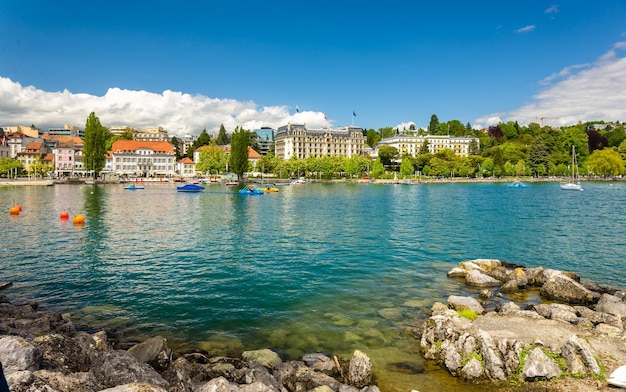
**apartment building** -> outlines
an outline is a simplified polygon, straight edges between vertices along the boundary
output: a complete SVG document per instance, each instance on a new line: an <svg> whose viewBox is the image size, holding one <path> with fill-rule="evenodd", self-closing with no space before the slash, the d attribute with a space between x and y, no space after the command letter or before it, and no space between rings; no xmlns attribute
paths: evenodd
<svg viewBox="0 0 626 392"><path fill-rule="evenodd" d="M307 129L306 124L288 124L278 128L274 136L275 146L275 156L284 159L289 159L294 156L300 159L305 159L309 157L316 157L340 155L349 158L355 155L362 155L365 143L365 139L363 135L363 131L360 127L348 126L344 128L337 128Z"/></svg>

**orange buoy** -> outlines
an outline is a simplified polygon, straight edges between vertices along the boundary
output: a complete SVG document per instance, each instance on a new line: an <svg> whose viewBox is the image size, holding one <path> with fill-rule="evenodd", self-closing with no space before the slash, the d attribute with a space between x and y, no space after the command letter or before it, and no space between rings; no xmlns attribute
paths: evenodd
<svg viewBox="0 0 626 392"><path fill-rule="evenodd" d="M18 208L20 212L22 211L22 207L23 206L19 205L14 206Z"/></svg>
<svg viewBox="0 0 626 392"><path fill-rule="evenodd" d="M9 209L10 215L19 215L21 208L17 206L14 206Z"/></svg>
<svg viewBox="0 0 626 392"><path fill-rule="evenodd" d="M60 213L60 218L61 220L65 220L69 219L69 213L66 211L64 211Z"/></svg>
<svg viewBox="0 0 626 392"><path fill-rule="evenodd" d="M85 221L85 219L83 215L81 214L77 214L73 219L73 223L76 224L83 224Z"/></svg>

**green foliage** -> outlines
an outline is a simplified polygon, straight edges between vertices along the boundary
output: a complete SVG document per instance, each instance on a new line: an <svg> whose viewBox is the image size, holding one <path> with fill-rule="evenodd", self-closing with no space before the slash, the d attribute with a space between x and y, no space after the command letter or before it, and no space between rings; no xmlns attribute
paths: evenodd
<svg viewBox="0 0 626 392"><path fill-rule="evenodd" d="M381 161L379 156L374 162L372 166L372 174L375 178L379 178L380 177L384 174L385 170L384 166Z"/></svg>
<svg viewBox="0 0 626 392"><path fill-rule="evenodd" d="M391 166L393 162L398 156L398 152L397 148L391 146L385 145L381 145L378 150L378 155L380 160L384 166Z"/></svg>
<svg viewBox="0 0 626 392"><path fill-rule="evenodd" d="M463 317L471 321L475 321L478 316L478 313L475 311L471 309L464 309L462 310L457 311L457 312L460 317Z"/></svg>
<svg viewBox="0 0 626 392"><path fill-rule="evenodd" d="M84 134L83 160L85 169L89 171L93 171L96 176L105 167L106 153L106 142L108 138L108 132L106 128L102 126L98 117L92 112L87 119Z"/></svg>
<svg viewBox="0 0 626 392"><path fill-rule="evenodd" d="M381 136L378 132L373 129L369 129L366 134L366 142L368 146L372 147L372 148L376 146L379 141L381 140Z"/></svg>
<svg viewBox="0 0 626 392"><path fill-rule="evenodd" d="M414 169L412 161L412 159L409 155L405 155L402 159L400 166L400 174L406 177L406 176L410 176L414 174Z"/></svg>
<svg viewBox="0 0 626 392"><path fill-rule="evenodd" d="M609 147L601 150L596 150L587 158L586 166L590 173L605 176L613 176L620 175L625 173L625 168L624 161L615 149Z"/></svg>
<svg viewBox="0 0 626 392"><path fill-rule="evenodd" d="M484 368L485 367L485 363L483 358L480 352L474 351L469 354L469 355L462 359L461 363L461 367L465 367L464 366L473 359L477 359L481 364Z"/></svg>
<svg viewBox="0 0 626 392"><path fill-rule="evenodd" d="M231 142L226 132L225 128L223 124L221 124L220 127L216 141L217 145L227 145Z"/></svg>
<svg viewBox="0 0 626 392"><path fill-rule="evenodd" d="M428 128L428 133L431 134L435 134L437 128L439 124L439 121L437 116L435 115L437 114L432 114Z"/></svg>
<svg viewBox="0 0 626 392"><path fill-rule="evenodd" d="M239 180L241 180L244 174L248 169L248 146L249 140L248 131L238 128L237 127L231 138L231 148L229 162L230 170L237 175Z"/></svg>
<svg viewBox="0 0 626 392"><path fill-rule="evenodd" d="M228 160L227 154L223 151L221 147L217 146L214 141L209 146L204 148L200 153L199 161L196 165L196 171L198 172L210 174L214 173L216 174L225 171Z"/></svg>

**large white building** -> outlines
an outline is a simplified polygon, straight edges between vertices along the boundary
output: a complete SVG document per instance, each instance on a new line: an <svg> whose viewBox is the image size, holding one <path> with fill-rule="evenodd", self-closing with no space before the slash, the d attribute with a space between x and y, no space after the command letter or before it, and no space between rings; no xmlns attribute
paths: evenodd
<svg viewBox="0 0 626 392"><path fill-rule="evenodd" d="M373 158L377 158L379 148L384 145L394 147L397 149L400 155L408 154L414 157L418 155L421 150L424 143L427 143L428 150L431 154L435 154L444 149L449 149L455 152L456 156L467 157L470 152L470 145L475 141L477 149L480 144L479 139L473 136L464 136L460 137L445 135L414 135L400 134L381 140L370 153Z"/></svg>
<svg viewBox="0 0 626 392"><path fill-rule="evenodd" d="M275 148L275 156L284 159L289 159L295 156L300 159L305 159L309 157L316 157L340 155L349 158L355 155L362 155L365 143L365 138L363 135L363 130L359 127L350 126L343 128L337 128L307 129L305 124L288 124L278 128L274 136Z"/></svg>
<svg viewBox="0 0 626 392"><path fill-rule="evenodd" d="M176 158L173 145L166 141L148 141L126 140L118 140L113 143L111 153L111 171L121 174L130 174L140 176L172 176L176 174Z"/></svg>

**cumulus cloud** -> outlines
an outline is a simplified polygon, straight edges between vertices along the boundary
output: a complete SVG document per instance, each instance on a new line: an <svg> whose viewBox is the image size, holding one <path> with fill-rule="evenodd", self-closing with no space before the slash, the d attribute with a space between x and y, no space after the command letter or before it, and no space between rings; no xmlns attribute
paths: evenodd
<svg viewBox="0 0 626 392"><path fill-rule="evenodd" d="M534 25L528 25L526 26L516 30L516 33L523 33L532 31L537 27Z"/></svg>
<svg viewBox="0 0 626 392"><path fill-rule="evenodd" d="M401 131L405 130L409 130L412 125L414 126L416 130L419 129L413 121L409 121L407 122L403 122L395 126L394 129L397 129Z"/></svg>
<svg viewBox="0 0 626 392"><path fill-rule="evenodd" d="M623 42L617 42L608 52L601 56L594 63L582 66L568 66L558 73L561 77L550 80L544 79L545 82L555 81L533 96L533 101L519 108L509 112L492 114L478 118L475 122L480 126L489 125L489 122L498 119L505 121L517 121L521 124L527 124L531 122L540 122L540 117L545 117L545 124L557 126L571 125L580 122L604 120L609 121L622 121L626 120L626 61L626 57L620 57L626 46Z"/></svg>
<svg viewBox="0 0 626 392"><path fill-rule="evenodd" d="M159 127L166 128L171 136L182 136L188 134L198 134L203 129L216 133L222 123L229 133L238 126L251 130L265 126L275 128L289 123L305 123L311 127L328 127L332 125L321 112L307 111L291 114L289 106L278 106L258 107L253 101L245 102L229 99L221 99L167 90L159 93L111 88L102 96L86 94L76 94L66 90L59 92L47 92L31 86L24 86L7 78L0 77L0 120L3 126L33 124L44 130L69 124L83 128L89 113L95 112L104 126L130 126L138 128Z"/></svg>

